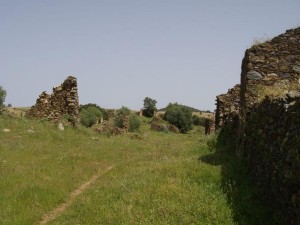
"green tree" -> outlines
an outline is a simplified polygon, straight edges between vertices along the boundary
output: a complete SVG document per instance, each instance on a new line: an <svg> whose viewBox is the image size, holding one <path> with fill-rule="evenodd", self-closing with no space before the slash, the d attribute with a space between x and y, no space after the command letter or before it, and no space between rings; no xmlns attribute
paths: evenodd
<svg viewBox="0 0 300 225"><path fill-rule="evenodd" d="M4 89L1 85L0 87L0 108L3 108L4 106L4 104L6 96L6 90L4 90Z"/></svg>
<svg viewBox="0 0 300 225"><path fill-rule="evenodd" d="M133 132L139 129L140 125L140 121L138 117L134 113L133 114L129 108L122 106L122 108L118 110L117 109L115 121L114 122L115 126L120 128L124 128L124 121L125 117L128 117L129 119L129 131L132 132Z"/></svg>
<svg viewBox="0 0 300 225"><path fill-rule="evenodd" d="M149 117L149 118L153 117L155 113L157 110L156 105L157 101L148 97L147 96L144 100L144 103L143 114L145 117Z"/></svg>
<svg viewBox="0 0 300 225"><path fill-rule="evenodd" d="M97 123L102 116L102 115L101 111L98 108L91 106L81 110L80 113L80 120L81 124L82 124L87 127L91 127L93 125Z"/></svg>
<svg viewBox="0 0 300 225"><path fill-rule="evenodd" d="M171 103L167 106L166 111L164 116L165 120L179 128L179 129L181 133L185 133L190 130L192 129L192 110L185 106L181 105L177 103Z"/></svg>

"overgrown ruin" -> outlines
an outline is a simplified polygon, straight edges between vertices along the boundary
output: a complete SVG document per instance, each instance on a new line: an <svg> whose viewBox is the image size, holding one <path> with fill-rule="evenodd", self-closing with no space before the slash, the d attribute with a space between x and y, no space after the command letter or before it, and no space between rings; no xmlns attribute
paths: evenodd
<svg viewBox="0 0 300 225"><path fill-rule="evenodd" d="M53 88L53 93L50 95L45 92L43 92L38 98L35 105L31 107L27 114L28 118L46 119L51 120L57 122L63 119L67 119L73 126L76 126L79 120L79 106L78 95L77 80L75 77L69 76L61 85Z"/></svg>
<svg viewBox="0 0 300 225"><path fill-rule="evenodd" d="M227 132L228 143L236 143L236 153L244 162L257 185L262 189L268 198L280 212L291 225L296 225L300 224L300 130L300 28L287 30L287 32L263 43L255 45L246 51L242 62L240 87L236 86L225 94L217 96L216 125Z"/></svg>

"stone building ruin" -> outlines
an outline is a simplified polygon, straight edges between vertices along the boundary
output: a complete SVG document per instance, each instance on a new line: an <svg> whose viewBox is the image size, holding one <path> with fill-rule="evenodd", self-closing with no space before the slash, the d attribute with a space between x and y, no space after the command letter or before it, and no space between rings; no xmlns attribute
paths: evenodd
<svg viewBox="0 0 300 225"><path fill-rule="evenodd" d="M229 89L227 93L225 94L218 95L216 98L216 106L215 121L215 125L216 129L217 129L224 126L226 122L226 121L234 119L234 117L238 116L239 110L240 89L240 85L238 84L233 87L234 88Z"/></svg>
<svg viewBox="0 0 300 225"><path fill-rule="evenodd" d="M75 77L69 76L61 85L53 88L53 93L50 95L44 91L38 98L35 105L31 107L27 113L27 117L32 118L53 120L51 121L57 122L64 118L68 120L73 126L77 125L79 121L79 104L78 97L77 80Z"/></svg>
<svg viewBox="0 0 300 225"><path fill-rule="evenodd" d="M300 79L300 28L287 30L285 33L261 44L257 44L246 50L242 63L241 72L241 81L239 85L235 85L233 88L229 89L227 93L217 96L216 103L216 114L215 116L216 128L221 128L227 120L231 120L234 116L238 115L240 122L239 121L240 130L243 130L243 125L246 118L246 114L250 112L254 105L262 101L267 96L271 98L276 98L283 97L290 92L297 90L299 90Z"/></svg>
<svg viewBox="0 0 300 225"><path fill-rule="evenodd" d="M241 74L240 110L240 119L244 122L247 112L250 112L255 103L259 103L267 96L274 98L282 97L291 91L299 89L300 65L300 28L287 30L285 33L273 38L269 41L256 45L246 50L242 63Z"/></svg>
<svg viewBox="0 0 300 225"><path fill-rule="evenodd" d="M217 96L216 127L224 129L228 143L235 143L229 147L236 148L236 154L244 163L257 186L261 188L268 199L275 205L278 213L284 216L288 224L295 225L300 224L300 161L299 157L300 153L300 79L300 27L290 30L263 43L257 44L246 50L242 61L240 85L231 89L225 94Z"/></svg>

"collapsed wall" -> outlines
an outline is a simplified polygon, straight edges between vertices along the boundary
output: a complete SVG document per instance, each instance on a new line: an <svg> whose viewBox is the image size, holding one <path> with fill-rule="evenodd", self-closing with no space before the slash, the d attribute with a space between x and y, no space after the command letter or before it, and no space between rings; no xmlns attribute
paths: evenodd
<svg viewBox="0 0 300 225"><path fill-rule="evenodd" d="M53 93L50 95L45 92L42 93L38 98L35 105L31 107L29 111L27 112L27 116L31 118L44 119L52 120L56 122L60 120L64 117L69 120L75 127L79 120L79 103L78 99L77 78L70 76L59 86L53 88Z"/></svg>
<svg viewBox="0 0 300 225"><path fill-rule="evenodd" d="M227 93L225 94L218 95L216 98L216 106L215 121L215 125L216 129L223 127L228 120L229 122L232 120L237 116L238 116L239 108L240 88L240 85L236 84L233 88L229 89Z"/></svg>

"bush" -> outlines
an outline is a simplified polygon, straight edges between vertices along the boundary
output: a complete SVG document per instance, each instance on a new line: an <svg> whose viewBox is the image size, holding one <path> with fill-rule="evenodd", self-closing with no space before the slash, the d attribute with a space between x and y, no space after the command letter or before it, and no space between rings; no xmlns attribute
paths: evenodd
<svg viewBox="0 0 300 225"><path fill-rule="evenodd" d="M134 114L131 114L129 118L129 131L132 132L139 130L140 124L141 124L140 120L138 116Z"/></svg>
<svg viewBox="0 0 300 225"><path fill-rule="evenodd" d="M185 106L175 103L173 104L171 103L167 106L166 111L164 117L165 120L179 128L179 129L181 133L185 133L190 130L192 129L192 110Z"/></svg>
<svg viewBox="0 0 300 225"><path fill-rule="evenodd" d="M193 125L196 125L205 126L205 118L201 117L197 115L193 115L192 117Z"/></svg>
<svg viewBox="0 0 300 225"><path fill-rule="evenodd" d="M104 120L108 120L108 115L107 110L106 110L103 108L102 108L96 104L92 103L87 103L89 104L81 105L80 104L79 110L80 112L85 109L87 109L91 107L93 107L99 109L101 112Z"/></svg>
<svg viewBox="0 0 300 225"><path fill-rule="evenodd" d="M131 132L135 131L139 129L141 123L137 115L133 114L129 108L123 106L121 109L117 110L116 115L116 117L114 121L115 126L120 128L124 128L124 123L125 117L128 117L129 119L129 131Z"/></svg>
<svg viewBox="0 0 300 225"><path fill-rule="evenodd" d="M147 96L144 100L143 116L148 117L150 118L154 116L154 115L157 110L156 105L157 101L148 97Z"/></svg>
<svg viewBox="0 0 300 225"><path fill-rule="evenodd" d="M92 125L96 124L99 119L103 116L101 112L98 108L91 106L84 109L81 109L80 114L80 120L81 124L82 124L87 127L91 127Z"/></svg>

